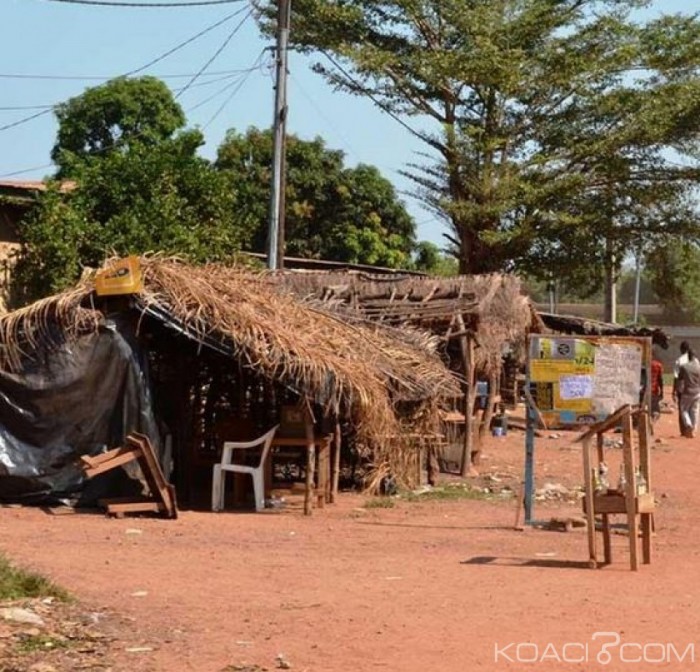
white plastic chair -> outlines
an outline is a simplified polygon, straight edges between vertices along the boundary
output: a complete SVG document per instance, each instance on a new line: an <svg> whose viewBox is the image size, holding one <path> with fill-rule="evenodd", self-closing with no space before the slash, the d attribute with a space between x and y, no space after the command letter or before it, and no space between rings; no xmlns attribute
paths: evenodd
<svg viewBox="0 0 700 672"><path fill-rule="evenodd" d="M221 511L224 507L225 485L226 472L242 473L251 475L253 482L256 512L264 509L264 466L275 434L279 426L277 425L265 434L254 440L246 442L224 442L223 445L221 462L213 466L212 491L212 511ZM233 451L253 448L262 445L260 460L257 466L252 466L232 463Z"/></svg>

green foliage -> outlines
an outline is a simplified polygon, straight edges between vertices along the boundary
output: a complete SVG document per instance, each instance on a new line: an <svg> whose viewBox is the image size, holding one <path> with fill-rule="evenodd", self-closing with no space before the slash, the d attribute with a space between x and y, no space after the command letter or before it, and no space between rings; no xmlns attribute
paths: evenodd
<svg viewBox="0 0 700 672"><path fill-rule="evenodd" d="M17 568L11 564L4 556L0 555L0 600L17 600L27 598L52 597L66 602L70 599L68 593L43 576Z"/></svg>
<svg viewBox="0 0 700 672"><path fill-rule="evenodd" d="M646 265L652 286L664 308L665 317L673 323L700 322L700 248L696 241L684 240L673 240L650 251L647 256Z"/></svg>
<svg viewBox="0 0 700 672"><path fill-rule="evenodd" d="M374 497L365 501L364 508L367 509L390 508L394 508L396 503L395 500L388 497Z"/></svg>
<svg viewBox="0 0 700 672"><path fill-rule="evenodd" d="M320 138L309 141L291 135L287 141L287 170L285 238L287 255L395 267L407 267L414 244L414 222L397 197L393 186L372 166L362 165L345 169L343 152L328 149ZM272 136L271 132L250 128L243 134L231 129L219 149L216 165L238 191L239 203L255 223L251 243L253 251L265 251L271 190Z"/></svg>
<svg viewBox="0 0 700 672"><path fill-rule="evenodd" d="M457 260L454 255L447 254L441 251L437 245L429 241L422 241L417 244L414 259L414 266L416 270L423 271L432 275L447 277L457 275L459 271Z"/></svg>
<svg viewBox="0 0 700 672"><path fill-rule="evenodd" d="M15 303L24 303L63 289L77 280L83 267L100 265L106 256L136 254L154 251L181 255L198 262L226 260L246 242L247 223L227 180L205 160L195 155L202 136L197 132L188 132L154 145L132 144L127 152L110 152L99 158L92 158L75 167L74 177L79 187L71 194L61 194L55 186L39 198L38 205L23 225L23 249L13 280Z"/></svg>
<svg viewBox="0 0 700 672"><path fill-rule="evenodd" d="M648 241L681 231L687 219L673 213L699 174L694 160L683 167L679 157L692 158L697 149L700 114L700 83L697 78L699 21L692 17L664 17L646 24L633 20L631 11L648 3L640 0L366 0L294 0L292 38L302 50L330 55L343 69L323 57L315 67L334 87L358 95L371 95L393 113L405 116L436 160L411 168L418 193L434 211L450 219L449 241L457 249L461 272L488 272L519 268L541 278L552 272L591 293L600 283L606 266L617 272L625 251L641 237Z"/></svg>
<svg viewBox="0 0 700 672"><path fill-rule="evenodd" d="M79 171L83 159L117 149L124 151L134 142L143 145L152 145L169 138L186 124L184 113L165 83L153 77L121 78L111 80L100 86L94 87L58 106L56 111L59 127L56 143L52 151L52 159L59 167L59 177L72 177L75 171Z"/></svg>

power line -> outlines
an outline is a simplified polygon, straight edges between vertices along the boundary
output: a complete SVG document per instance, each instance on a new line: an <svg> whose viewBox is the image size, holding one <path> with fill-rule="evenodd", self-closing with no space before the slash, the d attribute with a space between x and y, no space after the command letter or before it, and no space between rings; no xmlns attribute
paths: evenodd
<svg viewBox="0 0 700 672"><path fill-rule="evenodd" d="M208 68L218 57L228 45L233 38L252 14L253 10L251 7L243 18L234 28L224 41L209 59L205 63L200 69L187 83L176 96L176 100L178 98L193 85L199 77L203 75ZM243 10L239 10L236 14L238 14Z"/></svg>
<svg viewBox="0 0 700 672"><path fill-rule="evenodd" d="M258 69L258 65L253 67L244 69L231 70L229 74L204 81L196 83L189 87L190 90L197 88L207 87L220 82L230 80L236 77L244 76ZM41 105L11 106L0 106L0 112L7 111L17 111L38 110L53 109L63 101L59 101L59 103L45 104ZM177 94L181 89L175 88L171 90ZM211 76L211 73L205 73L205 76ZM189 73L188 77L193 76Z"/></svg>
<svg viewBox="0 0 700 672"><path fill-rule="evenodd" d="M124 74L110 75L94 75L90 76L84 75L52 75L34 74L12 73L0 73L0 79L39 80L80 81L86 81L91 80L104 81L111 80ZM161 79L180 79L192 77L194 73L170 74L164 74L152 73L151 76ZM211 77L223 75L235 74L245 72L245 69L239 70L232 70L210 71L203 76ZM234 17L238 12L230 15L230 18Z"/></svg>
<svg viewBox="0 0 700 672"><path fill-rule="evenodd" d="M183 2L121 2L114 0L49 0L47 1L69 4L114 7L139 8L173 8L184 7L207 6L230 4L243 1L244 0L187 0Z"/></svg>
<svg viewBox="0 0 700 672"><path fill-rule="evenodd" d="M405 122L386 105L373 94L369 91L355 78L324 50L319 50L345 77L349 81L358 89L358 92L368 97L378 107L413 135L421 140L425 141L425 137Z"/></svg>
<svg viewBox="0 0 700 672"><path fill-rule="evenodd" d="M253 69L259 69L261 66L262 57L266 50L267 49L263 49L258 57L256 61L258 67L251 68L249 72L244 75L240 82L236 86L206 123L201 128L205 131L222 112L235 96L242 88L247 81Z"/></svg>
<svg viewBox="0 0 700 672"><path fill-rule="evenodd" d="M193 36L140 67L127 72L120 76L127 77L139 73L166 58L212 30L245 11L245 6L213 24L209 26ZM248 13L229 36L224 44L198 73L193 76L185 87L179 92L178 97L192 86L192 85L203 73L208 66L218 55L245 21L252 14L252 9L249 9ZM19 119L0 127L0 132L13 128L48 114L54 109L52 107Z"/></svg>
<svg viewBox="0 0 700 672"><path fill-rule="evenodd" d="M226 16L222 19L207 27L201 31L163 54L137 69L128 72L123 76L129 76L143 71L159 62L193 42L241 13L246 8L244 7Z"/></svg>
<svg viewBox="0 0 700 672"><path fill-rule="evenodd" d="M243 70L243 76L240 81L231 83L219 90L214 96L210 96L205 100L185 111L188 113L227 90L231 86L239 85L227 99L222 107L219 108L205 126L205 128L211 123L225 106L240 89L252 72L259 69L261 57L268 49L263 49L253 64L248 68ZM7 178L29 173L49 168L55 167L56 163L50 163L17 170L2 174L0 174L0 178ZM111 146L107 146L89 153L93 156L113 148ZM138 138L143 132L133 134L130 139Z"/></svg>
<svg viewBox="0 0 700 672"><path fill-rule="evenodd" d="M51 168L55 166L54 162L46 164L18 170L0 175L0 178L4 178L11 177L28 173L33 172L47 168Z"/></svg>

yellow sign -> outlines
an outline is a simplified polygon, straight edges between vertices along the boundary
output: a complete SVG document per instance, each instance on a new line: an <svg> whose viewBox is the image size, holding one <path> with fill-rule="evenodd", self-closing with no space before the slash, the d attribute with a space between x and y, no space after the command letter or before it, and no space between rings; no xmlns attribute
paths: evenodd
<svg viewBox="0 0 700 672"><path fill-rule="evenodd" d="M139 258L135 256L131 256L118 260L105 269L97 272L95 279L95 288L97 295L103 296L108 295L120 295L137 293L143 290L143 285L142 276Z"/></svg>

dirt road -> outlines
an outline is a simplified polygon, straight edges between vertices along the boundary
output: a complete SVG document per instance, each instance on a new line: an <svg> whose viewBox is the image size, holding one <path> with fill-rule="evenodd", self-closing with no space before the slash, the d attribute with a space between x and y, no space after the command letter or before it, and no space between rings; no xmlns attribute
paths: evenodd
<svg viewBox="0 0 700 672"><path fill-rule="evenodd" d="M17 561L49 575L95 609L106 608L134 622L115 645L116 669L211 672L257 665L275 670L278 653L297 671L320 672L521 670L597 670L700 669L700 537L694 529L700 516L700 441L674 438L674 416L663 416L657 435L664 439L653 451L654 491L660 502L652 565L632 574L629 568L626 536L614 537L614 564L598 571L588 569L585 531L513 530L514 501L399 502L393 509L362 509L366 496L343 494L340 502L305 519L297 510L260 514L184 512L178 521L139 519L110 520L98 515L51 516L37 509L0 509L0 549ZM581 483L580 451L571 445L572 434L542 439L537 443L537 480L573 486ZM524 435L513 432L503 439L489 438L483 470L497 474L497 482L520 477ZM536 516L580 515L580 505L538 502ZM612 473L616 478L620 451L611 450ZM129 654L125 648L154 649Z"/></svg>

